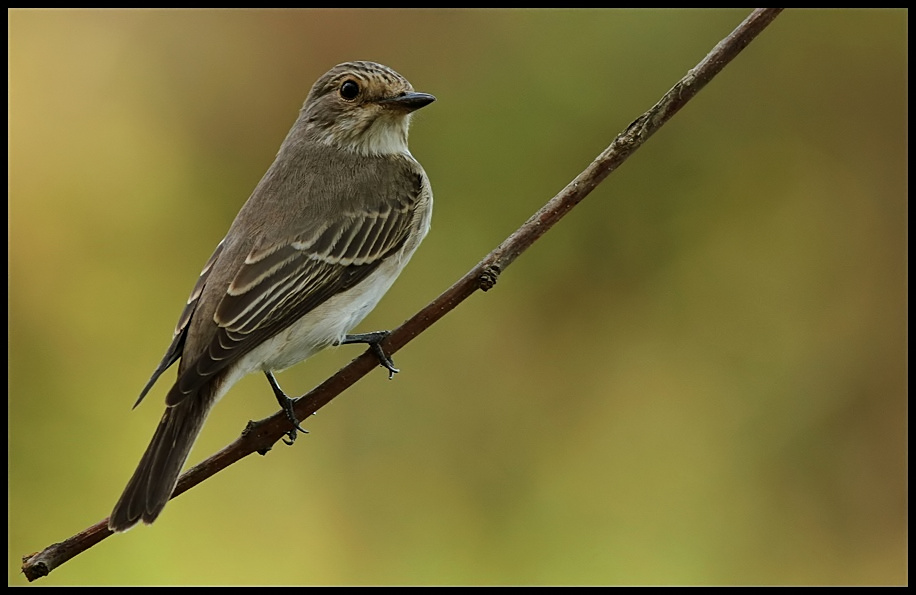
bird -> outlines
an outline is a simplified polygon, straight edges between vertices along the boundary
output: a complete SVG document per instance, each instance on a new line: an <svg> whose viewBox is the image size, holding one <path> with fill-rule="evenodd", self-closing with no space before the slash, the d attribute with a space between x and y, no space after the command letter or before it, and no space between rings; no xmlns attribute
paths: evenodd
<svg viewBox="0 0 916 595"><path fill-rule="evenodd" d="M411 258L430 228L433 200L429 178L408 149L408 130L413 112L437 100L433 95L415 91L409 81L388 66L369 61L352 61L336 65L316 80L275 158L203 268L178 321L171 343L133 407L137 407L167 368L178 362L176 380L165 396L165 411L143 456L108 519L110 531L123 532L140 522L153 524L170 498L180 473L212 407L240 379L250 373L263 372L292 425L291 438L302 429L274 375L329 346L350 343L368 343L390 375L398 371L379 345L388 331L348 334L378 303Z"/></svg>

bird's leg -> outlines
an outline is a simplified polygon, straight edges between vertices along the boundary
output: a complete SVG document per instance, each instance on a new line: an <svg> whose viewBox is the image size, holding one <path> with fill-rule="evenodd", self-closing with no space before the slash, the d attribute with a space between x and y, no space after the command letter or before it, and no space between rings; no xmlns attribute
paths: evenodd
<svg viewBox="0 0 916 595"><path fill-rule="evenodd" d="M381 365L389 371L389 379L392 379L395 373L400 372L394 365L392 359L385 353L380 344L390 333L390 331L377 331L368 333L347 335L338 344L366 343L377 357Z"/></svg>
<svg viewBox="0 0 916 595"><path fill-rule="evenodd" d="M285 413L287 418L294 427L286 433L290 440L283 439L283 442L288 445L292 445L295 441L297 436L297 430L306 435L308 431L302 428L293 411L293 400L284 393L271 371L265 371L265 375L273 390L279 404Z"/></svg>

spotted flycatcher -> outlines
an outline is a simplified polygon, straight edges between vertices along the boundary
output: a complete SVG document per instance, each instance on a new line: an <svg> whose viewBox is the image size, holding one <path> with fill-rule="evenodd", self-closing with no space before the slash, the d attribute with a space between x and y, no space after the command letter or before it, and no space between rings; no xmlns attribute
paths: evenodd
<svg viewBox="0 0 916 595"><path fill-rule="evenodd" d="M410 83L395 71L378 63L359 61L337 65L316 81L275 159L203 269L177 325L171 345L137 400L138 405L161 374L179 359L177 378L166 397L166 409L147 449L109 519L110 530L124 531L141 521L152 524L169 500L181 470L212 406L246 373L264 371L276 396L297 429L290 402L277 384L272 372L286 369L332 344L363 342L372 345L382 364L392 373L397 370L378 345L386 333L346 334L371 311L408 262L429 229L433 195L425 172L408 150L408 128L412 112L436 100L432 95L415 92Z"/></svg>

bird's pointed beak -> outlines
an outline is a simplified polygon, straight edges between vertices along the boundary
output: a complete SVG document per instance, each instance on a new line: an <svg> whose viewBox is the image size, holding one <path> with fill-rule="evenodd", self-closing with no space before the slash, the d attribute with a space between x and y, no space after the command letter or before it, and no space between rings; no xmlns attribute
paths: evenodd
<svg viewBox="0 0 916 595"><path fill-rule="evenodd" d="M385 105L401 109L411 112L421 108L437 100L433 95L419 92L410 92L399 96L385 99L381 102Z"/></svg>

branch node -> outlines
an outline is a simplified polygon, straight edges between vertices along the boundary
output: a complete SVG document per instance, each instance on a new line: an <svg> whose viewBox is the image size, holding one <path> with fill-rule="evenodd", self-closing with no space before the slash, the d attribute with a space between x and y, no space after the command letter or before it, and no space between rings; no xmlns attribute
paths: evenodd
<svg viewBox="0 0 916 595"><path fill-rule="evenodd" d="M485 292L494 287L501 271L498 265L492 264L485 267L485 268L478 277L478 285L481 290Z"/></svg>
<svg viewBox="0 0 916 595"><path fill-rule="evenodd" d="M244 440L252 440L257 441L260 437L257 433L265 424L267 420L263 420L257 421L249 420L241 433L241 438ZM255 451L262 456L266 456L268 452L272 449L272 445L260 448L256 448Z"/></svg>

